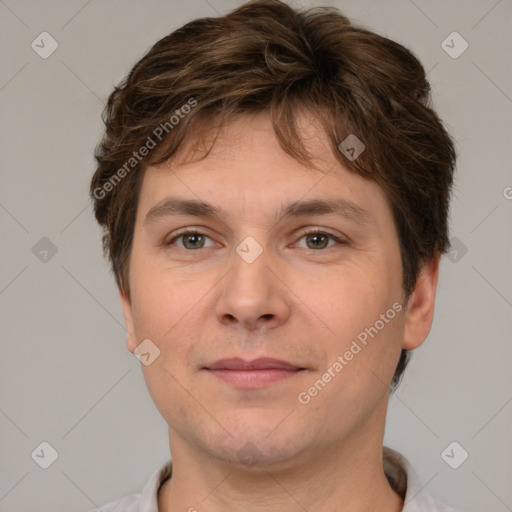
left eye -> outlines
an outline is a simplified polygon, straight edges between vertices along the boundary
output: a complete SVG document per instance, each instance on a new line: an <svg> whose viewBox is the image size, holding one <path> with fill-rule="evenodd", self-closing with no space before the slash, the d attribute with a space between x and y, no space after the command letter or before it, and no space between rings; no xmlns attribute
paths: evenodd
<svg viewBox="0 0 512 512"><path fill-rule="evenodd" d="M311 231L303 234L299 240L306 239L307 249L315 250L329 248L338 243L343 243L344 240L331 234L320 231ZM166 245L173 245L176 240L181 240L183 244L177 246L183 249L194 250L205 248L205 243L207 239L212 240L208 236L202 233L190 231L179 234L170 240ZM329 239L334 243L329 246Z"/></svg>
<svg viewBox="0 0 512 512"><path fill-rule="evenodd" d="M307 249L311 249L315 250L320 249L325 249L331 247L336 244L328 245L329 239L337 243L343 243L343 240L331 234L320 231L309 231L311 232L304 233L299 240L306 239Z"/></svg>

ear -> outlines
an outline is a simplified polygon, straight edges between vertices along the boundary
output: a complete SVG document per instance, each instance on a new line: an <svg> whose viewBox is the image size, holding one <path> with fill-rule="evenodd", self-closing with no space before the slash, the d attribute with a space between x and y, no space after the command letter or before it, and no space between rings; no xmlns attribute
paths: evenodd
<svg viewBox="0 0 512 512"><path fill-rule="evenodd" d="M414 290L410 296L407 303L405 325L403 341L403 348L409 350L415 349L421 345L426 338L430 331L433 319L435 298L439 274L439 266L440 256L438 253L433 259L422 265Z"/></svg>
<svg viewBox="0 0 512 512"><path fill-rule="evenodd" d="M127 340L126 342L128 351L129 350L132 354L136 348L138 344L135 334L131 301L127 293L119 289L119 294L125 325L127 332Z"/></svg>

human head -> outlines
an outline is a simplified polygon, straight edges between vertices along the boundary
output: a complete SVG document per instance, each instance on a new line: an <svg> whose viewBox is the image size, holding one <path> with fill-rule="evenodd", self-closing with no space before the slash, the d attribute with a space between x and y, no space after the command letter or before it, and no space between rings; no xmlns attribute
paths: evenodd
<svg viewBox="0 0 512 512"><path fill-rule="evenodd" d="M277 0L261 0L247 3L226 16L194 20L157 42L133 68L127 77L110 95L104 114L106 130L96 154L98 166L90 188L97 220L104 229L104 248L110 259L120 291L130 294L129 267L138 196L146 167L170 160L191 137L198 140L214 126L220 128L235 117L268 112L282 149L301 162L312 163L303 145L297 123L299 114L305 111L315 115L328 138L332 152L341 163L355 173L379 185L389 200L397 230L402 261L404 298L410 295L418 279L420 266L448 249L448 209L455 155L452 142L435 112L430 107L429 87L423 67L410 51L393 41L352 24L334 8L316 8L301 13ZM364 151L352 161L338 147L351 133L364 143ZM403 350L393 380L396 387L407 362L408 352Z"/></svg>

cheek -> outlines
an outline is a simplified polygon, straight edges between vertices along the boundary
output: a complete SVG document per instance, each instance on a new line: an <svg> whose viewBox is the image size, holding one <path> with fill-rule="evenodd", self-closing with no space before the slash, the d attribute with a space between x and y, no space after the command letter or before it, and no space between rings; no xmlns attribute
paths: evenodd
<svg viewBox="0 0 512 512"><path fill-rule="evenodd" d="M383 279L382 274L379 269L369 267L361 268L355 265L322 276L319 274L307 282L297 281L297 294L314 315L327 327L333 336L347 340L357 335L359 331L372 324L394 303L396 293L390 287L390 283Z"/></svg>
<svg viewBox="0 0 512 512"><path fill-rule="evenodd" d="M326 354L327 370L341 356L346 362L343 369L337 375L345 375L337 382L344 381L344 386L370 385L372 380L382 380L381 386L391 379L400 354L403 331L403 311L401 287L399 277L391 272L385 273L378 266L361 268L354 265L348 270L318 281L316 286L304 287L301 292L310 311L309 315L312 319L319 318L322 322L316 322L328 336L318 336L317 343Z"/></svg>
<svg viewBox="0 0 512 512"><path fill-rule="evenodd" d="M132 300L136 334L150 338L165 340L172 336L174 332L182 328L182 323L187 320L187 316L194 314L194 309L200 300L205 296L209 289L208 283L201 279L189 277L175 270L158 268L153 262L134 259L131 276Z"/></svg>
<svg viewBox="0 0 512 512"><path fill-rule="evenodd" d="M154 342L160 352L158 356L150 366L141 365L141 367L148 391L161 415L173 424L179 424L180 419L193 415L193 411L187 409L187 403L190 407L190 398L186 390L190 389L191 367L193 360L194 340L198 337L197 320L194 316L199 298L185 291L179 280L173 277L172 281L161 274L155 275L148 271L144 280L134 281L133 306L135 332L139 342L147 338Z"/></svg>

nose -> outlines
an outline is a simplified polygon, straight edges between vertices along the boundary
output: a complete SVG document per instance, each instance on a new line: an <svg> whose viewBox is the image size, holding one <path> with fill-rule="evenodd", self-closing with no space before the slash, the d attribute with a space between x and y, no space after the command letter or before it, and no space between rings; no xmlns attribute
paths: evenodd
<svg viewBox="0 0 512 512"><path fill-rule="evenodd" d="M283 282L282 278L278 278L279 272L276 266L276 262L269 257L268 251L264 250L254 261L248 262L236 252L233 253L230 270L222 281L222 289L216 305L216 312L218 320L223 324L253 330L264 328L274 328L286 322L290 314L290 303L289 290Z"/></svg>

